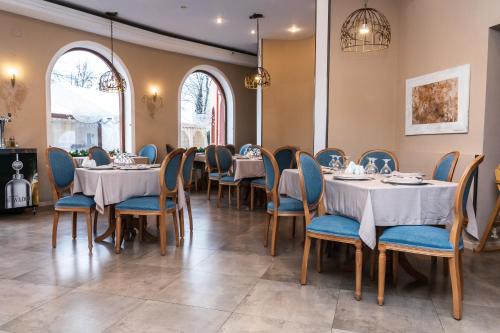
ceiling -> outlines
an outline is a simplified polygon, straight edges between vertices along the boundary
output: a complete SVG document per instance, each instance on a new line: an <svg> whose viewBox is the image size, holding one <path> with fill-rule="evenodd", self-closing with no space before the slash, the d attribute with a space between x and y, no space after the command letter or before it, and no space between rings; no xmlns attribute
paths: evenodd
<svg viewBox="0 0 500 333"><path fill-rule="evenodd" d="M184 39L193 40L234 50L255 53L256 49L256 36L251 34L251 30L255 28L255 21L248 18L253 12L262 13L265 17L261 22L261 37L268 39L300 39L312 36L314 32L315 14L315 0L149 0L145 1L135 0L55 0L51 2L60 4L98 14L110 11L117 11L120 19L153 31L176 36ZM286 31L294 24L302 30L295 33ZM216 24L217 17L222 17L222 24Z"/></svg>

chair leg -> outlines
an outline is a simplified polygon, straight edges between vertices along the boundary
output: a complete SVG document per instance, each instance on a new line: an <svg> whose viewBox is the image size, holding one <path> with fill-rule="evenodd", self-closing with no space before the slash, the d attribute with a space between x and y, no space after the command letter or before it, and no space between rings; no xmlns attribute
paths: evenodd
<svg viewBox="0 0 500 333"><path fill-rule="evenodd" d="M180 238L183 239L184 237L184 227L185 229L184 222L184 209L182 208L180 209L179 210L179 216L180 234Z"/></svg>
<svg viewBox="0 0 500 333"><path fill-rule="evenodd" d="M211 182L210 178L208 178L207 187L207 200L210 200L210 196Z"/></svg>
<svg viewBox="0 0 500 333"><path fill-rule="evenodd" d="M121 238L122 220L121 215L118 214L116 217L115 236L115 253L118 254L121 252Z"/></svg>
<svg viewBox="0 0 500 333"><path fill-rule="evenodd" d="M72 215L72 238L75 239L76 239L77 235L77 212L73 212Z"/></svg>
<svg viewBox="0 0 500 333"><path fill-rule="evenodd" d="M392 275L393 285L395 286L397 285L398 277L399 258L399 252L393 250L392 270Z"/></svg>
<svg viewBox="0 0 500 333"><path fill-rule="evenodd" d="M463 302L464 296L464 283L463 264L463 250L460 250L458 259L459 261L458 268L459 266L460 282L460 287L461 299Z"/></svg>
<svg viewBox="0 0 500 333"><path fill-rule="evenodd" d="M98 216L99 214L96 209L96 211L94 211L94 215L93 230L94 235L97 235Z"/></svg>
<svg viewBox="0 0 500 333"><path fill-rule="evenodd" d="M305 243L306 233L306 218L307 217L303 216L303 240Z"/></svg>
<svg viewBox="0 0 500 333"><path fill-rule="evenodd" d="M89 211L86 217L87 230L88 242L89 255L92 255L93 243L92 223L92 211Z"/></svg>
<svg viewBox="0 0 500 333"><path fill-rule="evenodd" d="M255 190L254 186L249 186L251 187L250 194L250 210L253 211L254 209L254 200Z"/></svg>
<svg viewBox="0 0 500 333"><path fill-rule="evenodd" d="M190 228L190 233L194 232L193 231L193 223L192 212L190 199L188 198L186 202L187 206L188 215Z"/></svg>
<svg viewBox="0 0 500 333"><path fill-rule="evenodd" d="M218 193L217 208L220 208L220 203L222 196L222 187L220 183L218 186Z"/></svg>
<svg viewBox="0 0 500 333"><path fill-rule="evenodd" d="M160 247L160 251L162 256L165 256L166 254L166 229L165 218L165 214L162 212L159 216L159 229Z"/></svg>
<svg viewBox="0 0 500 333"><path fill-rule="evenodd" d="M458 258L453 257L448 259L450 275L452 288L453 310L453 316L456 320L460 320L462 316L462 304L460 292L460 285L459 266L458 261L457 263Z"/></svg>
<svg viewBox="0 0 500 333"><path fill-rule="evenodd" d="M230 209L231 205L231 186L228 186L228 206Z"/></svg>
<svg viewBox="0 0 500 333"><path fill-rule="evenodd" d="M379 257L378 278L378 295L377 300L379 305L383 305L384 303L384 292L385 284L386 262L386 251L385 247L379 247Z"/></svg>
<svg viewBox="0 0 500 333"><path fill-rule="evenodd" d="M268 242L269 232L272 216L273 215L268 214L267 223L267 225L264 237L264 247L268 247Z"/></svg>
<svg viewBox="0 0 500 333"><path fill-rule="evenodd" d="M172 212L173 220L174 233L175 235L176 247L178 247L180 246L179 233L179 227L178 223L177 214L175 210Z"/></svg>
<svg viewBox="0 0 500 333"><path fill-rule="evenodd" d="M291 225L292 231L292 238L295 238L296 232L296 217L295 215L292 219L292 227Z"/></svg>
<svg viewBox="0 0 500 333"><path fill-rule="evenodd" d="M316 239L316 270L319 274L321 272L322 268L322 243L323 243L321 239Z"/></svg>
<svg viewBox="0 0 500 333"><path fill-rule="evenodd" d="M240 210L240 187L238 184L236 187L236 194L237 206L237 210Z"/></svg>
<svg viewBox="0 0 500 333"><path fill-rule="evenodd" d="M355 272L355 298L357 301L361 300L362 277L363 256L362 251L362 243L363 242L359 241L355 243L356 252L355 250L355 267L356 265Z"/></svg>
<svg viewBox="0 0 500 333"><path fill-rule="evenodd" d="M274 256L276 255L276 249L279 224L279 217L277 213L275 212L273 215L273 224L272 233L271 255Z"/></svg>
<svg viewBox="0 0 500 333"><path fill-rule="evenodd" d="M142 242L144 239L144 224L145 224L144 220L145 216L139 216L138 220L139 232L139 240Z"/></svg>
<svg viewBox="0 0 500 333"><path fill-rule="evenodd" d="M61 214L57 211L54 211L53 221L52 236L52 247L55 248L56 248L57 236L57 230L59 219L59 214Z"/></svg>
<svg viewBox="0 0 500 333"><path fill-rule="evenodd" d="M311 238L308 236L306 236L305 240L303 257L302 264L300 282L304 286L307 282L307 269L309 256L311 243Z"/></svg>

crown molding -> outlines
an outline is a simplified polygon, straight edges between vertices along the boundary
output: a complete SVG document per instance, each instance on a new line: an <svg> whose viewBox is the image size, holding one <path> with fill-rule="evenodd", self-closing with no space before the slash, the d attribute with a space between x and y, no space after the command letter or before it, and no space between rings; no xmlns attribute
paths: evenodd
<svg viewBox="0 0 500 333"><path fill-rule="evenodd" d="M194 42L171 37L148 31L117 22L114 23L114 37L119 40L158 49L212 60L239 65L252 67L256 66L257 61L257 57L250 55ZM107 37L109 36L109 20L107 19L41 0L0 0L0 10L76 29Z"/></svg>

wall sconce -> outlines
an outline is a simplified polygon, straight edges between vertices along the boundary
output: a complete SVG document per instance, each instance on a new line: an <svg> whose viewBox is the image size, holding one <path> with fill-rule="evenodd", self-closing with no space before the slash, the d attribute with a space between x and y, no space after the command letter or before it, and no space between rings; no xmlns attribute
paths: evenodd
<svg viewBox="0 0 500 333"><path fill-rule="evenodd" d="M163 107L163 100L159 95L159 91L158 87L154 86L151 86L149 90L150 90L150 94L144 95L141 100L146 106L147 109L151 118L154 118L156 112L162 109Z"/></svg>
<svg viewBox="0 0 500 333"><path fill-rule="evenodd" d="M14 88L15 87L16 79L17 70L14 68L9 68L8 71L8 75L9 73L12 88Z"/></svg>

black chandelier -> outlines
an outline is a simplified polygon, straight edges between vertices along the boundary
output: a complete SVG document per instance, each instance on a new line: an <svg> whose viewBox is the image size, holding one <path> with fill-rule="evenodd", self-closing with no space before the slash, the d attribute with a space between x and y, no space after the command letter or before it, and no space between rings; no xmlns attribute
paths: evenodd
<svg viewBox="0 0 500 333"><path fill-rule="evenodd" d="M364 7L355 11L349 15L343 24L341 30L341 50L347 52L366 52L382 50L388 48L391 40L391 30L390 25L386 17L374 8L368 8L367 5L368 0L364 0Z"/></svg>
<svg viewBox="0 0 500 333"><path fill-rule="evenodd" d="M258 59L259 65L253 69L252 73L249 73L245 78L245 87L249 89L258 89L259 87L263 88L271 86L271 77L269 73L262 65L261 49L260 44L260 40L259 19L263 19L264 15L255 13L248 18L256 21L257 48Z"/></svg>
<svg viewBox="0 0 500 333"><path fill-rule="evenodd" d="M114 66L114 50L113 27L113 19L117 16L117 12L107 12L106 14L110 19L110 32L111 54L111 66L110 70L106 72L100 77L99 86L99 90L103 92L121 92L125 91L126 87L126 81L117 71Z"/></svg>

